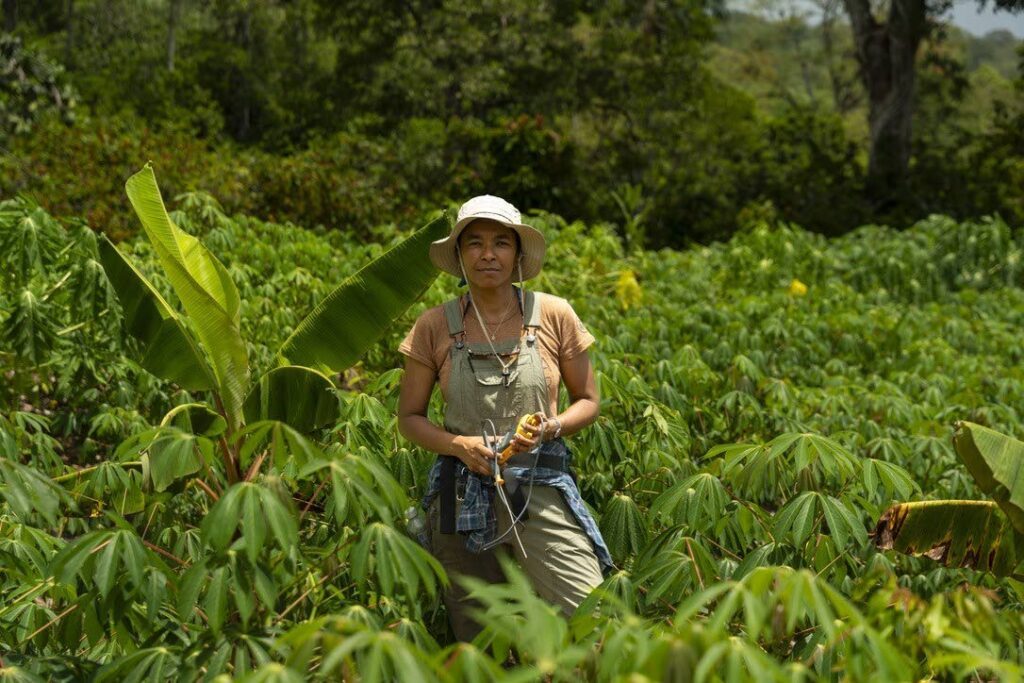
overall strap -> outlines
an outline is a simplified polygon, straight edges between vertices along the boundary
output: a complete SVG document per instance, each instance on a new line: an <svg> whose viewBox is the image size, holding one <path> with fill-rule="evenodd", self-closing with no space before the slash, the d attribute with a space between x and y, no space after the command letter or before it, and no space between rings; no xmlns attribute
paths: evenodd
<svg viewBox="0 0 1024 683"><path fill-rule="evenodd" d="M450 336L456 336L464 332L464 326L461 296L448 301L444 305L444 311Z"/></svg>
<svg viewBox="0 0 1024 683"><path fill-rule="evenodd" d="M526 340L527 344L532 346L536 340L536 332L540 327L541 308L538 295L531 291L524 289L523 310L524 327L527 331Z"/></svg>
<svg viewBox="0 0 1024 683"><path fill-rule="evenodd" d="M462 349L465 343L465 330L461 297L457 297L444 304L444 311L448 328L449 335L455 340L452 346L452 354L454 358L455 349Z"/></svg>
<svg viewBox="0 0 1024 683"><path fill-rule="evenodd" d="M534 291L523 290L524 298L524 308L523 315L525 327L540 328L541 308L538 295Z"/></svg>

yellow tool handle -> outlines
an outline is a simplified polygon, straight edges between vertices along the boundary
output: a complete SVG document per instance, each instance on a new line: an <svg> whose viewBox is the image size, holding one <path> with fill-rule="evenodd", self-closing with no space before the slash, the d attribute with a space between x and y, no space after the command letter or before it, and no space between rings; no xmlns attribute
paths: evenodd
<svg viewBox="0 0 1024 683"><path fill-rule="evenodd" d="M536 427L540 425L540 419L534 414L530 414L521 418L517 426L516 433L518 435L526 437L530 436L526 429L526 426ZM511 456L513 452L513 446L511 441L507 447L500 453L498 460L500 464L504 464Z"/></svg>

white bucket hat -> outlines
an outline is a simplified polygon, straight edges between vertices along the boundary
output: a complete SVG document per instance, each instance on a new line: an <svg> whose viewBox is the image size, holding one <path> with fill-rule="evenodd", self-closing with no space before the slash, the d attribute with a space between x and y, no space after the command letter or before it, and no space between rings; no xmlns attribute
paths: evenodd
<svg viewBox="0 0 1024 683"><path fill-rule="evenodd" d="M458 211L457 220L451 232L446 238L435 241L430 246L429 255L433 264L441 270L460 278L462 274L456 250L457 243L460 233L475 219L490 219L512 228L519 235L521 247L521 276L524 281L537 276L541 270L546 246L543 235L535 228L521 223L521 214L512 204L498 197L489 195L475 196L463 204Z"/></svg>

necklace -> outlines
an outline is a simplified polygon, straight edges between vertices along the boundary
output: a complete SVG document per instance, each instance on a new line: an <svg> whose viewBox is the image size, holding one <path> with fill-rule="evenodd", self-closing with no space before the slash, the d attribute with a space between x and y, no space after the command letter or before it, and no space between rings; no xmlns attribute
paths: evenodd
<svg viewBox="0 0 1024 683"><path fill-rule="evenodd" d="M510 301L508 306L505 310L501 319L495 324L493 331L490 330L491 323L487 323L480 313L480 321L483 325L485 334L493 341L496 337L501 326L512 317L512 310L515 303L515 296Z"/></svg>
<svg viewBox="0 0 1024 683"><path fill-rule="evenodd" d="M485 338L494 357L501 367L505 386L509 386L510 368L516 359L514 356L506 363L497 352L493 344L492 336L488 333L481 314L476 305L472 303L472 299L470 296L470 300L473 309L478 320L485 332ZM520 290L518 297L522 296Z"/></svg>

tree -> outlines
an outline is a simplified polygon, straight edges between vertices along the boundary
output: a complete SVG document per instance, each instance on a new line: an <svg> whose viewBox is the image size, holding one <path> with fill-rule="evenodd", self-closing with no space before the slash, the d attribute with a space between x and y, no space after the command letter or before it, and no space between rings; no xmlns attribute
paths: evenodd
<svg viewBox="0 0 1024 683"><path fill-rule="evenodd" d="M878 19L879 6L873 6L871 0L843 0L852 28L861 78L868 95L870 142L867 188L869 197L880 206L891 204L906 178L911 153L912 129L915 89L915 62L920 43L932 33L937 19L951 7L949 0L887 0L888 16L883 20ZM1023 0L996 0L996 8L1014 12L1024 10Z"/></svg>
<svg viewBox="0 0 1024 683"><path fill-rule="evenodd" d="M176 46L176 33L180 20L182 5L182 0L170 0L169 7L168 26L167 49L167 67L168 71L174 71Z"/></svg>

